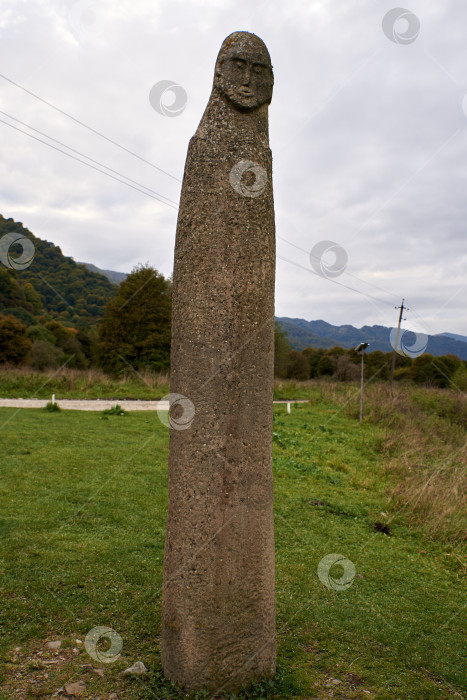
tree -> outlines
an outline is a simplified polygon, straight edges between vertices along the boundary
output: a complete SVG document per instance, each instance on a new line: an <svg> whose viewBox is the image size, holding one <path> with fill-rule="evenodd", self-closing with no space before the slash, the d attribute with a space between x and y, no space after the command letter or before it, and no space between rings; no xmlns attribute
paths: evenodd
<svg viewBox="0 0 467 700"><path fill-rule="evenodd" d="M43 340L34 340L29 358L28 359L28 364L34 369L41 371L45 369L57 367L64 362L64 354L62 349L47 341Z"/></svg>
<svg viewBox="0 0 467 700"><path fill-rule="evenodd" d="M94 364L98 348L97 349L98 341L98 334L96 328L88 329L79 328L76 337L80 344L81 350L89 365Z"/></svg>
<svg viewBox="0 0 467 700"><path fill-rule="evenodd" d="M0 265L0 308L15 307L24 307L26 301L24 291L17 279L17 271L13 269L8 269Z"/></svg>
<svg viewBox="0 0 467 700"><path fill-rule="evenodd" d="M352 361L349 354L348 353L337 356L335 370L332 376L338 381L347 382L355 381L360 378L361 368Z"/></svg>
<svg viewBox="0 0 467 700"><path fill-rule="evenodd" d="M27 335L27 328L13 316L7 316L0 314L0 363L9 363L14 365L18 365L25 361L33 345Z"/></svg>
<svg viewBox="0 0 467 700"><path fill-rule="evenodd" d="M157 372L169 368L170 354L171 322L171 283L153 267L140 265L133 270L121 284L115 297L109 301L104 311L104 317L99 328L99 355L102 368L111 374L121 374L131 368L138 371L146 367Z"/></svg>
<svg viewBox="0 0 467 700"><path fill-rule="evenodd" d="M366 352L364 361L365 375L368 379L385 380L389 379L392 356L392 353L384 353L377 349L376 351ZM351 352L352 360L356 363L360 363L361 357L353 349Z"/></svg>
<svg viewBox="0 0 467 700"><path fill-rule="evenodd" d="M452 378L452 382L453 386L463 392L467 392L467 362L461 361L460 365L456 370Z"/></svg>
<svg viewBox="0 0 467 700"><path fill-rule="evenodd" d="M325 349L321 348L317 348L307 347L302 352L307 358L309 363L310 371L309 377L314 379L317 375L317 367L321 359L325 353Z"/></svg>
<svg viewBox="0 0 467 700"><path fill-rule="evenodd" d="M336 370L338 357L346 354L345 349L338 346L337 346L325 351L325 352L318 362L316 370L317 376L331 375L332 376Z"/></svg>
<svg viewBox="0 0 467 700"><path fill-rule="evenodd" d="M301 352L294 350L292 350L289 355L288 378L300 380L308 380L310 377L310 368L309 361L306 355Z"/></svg>
<svg viewBox="0 0 467 700"><path fill-rule="evenodd" d="M45 328L54 336L56 346L62 350L62 361L72 368L85 369L89 367L89 362L83 350L82 344L79 339L79 332L72 328L68 328L55 320L46 323Z"/></svg>
<svg viewBox="0 0 467 700"><path fill-rule="evenodd" d="M450 355L435 357L429 353L425 353L415 358L412 365L411 372L411 377L416 383L434 386L441 388L445 388L449 386L456 371L461 365L461 361L457 357Z"/></svg>
<svg viewBox="0 0 467 700"><path fill-rule="evenodd" d="M56 345L56 339L53 333L49 330L42 324L36 324L28 327L27 332L28 337L33 341L41 341L46 342L53 345Z"/></svg>
<svg viewBox="0 0 467 700"><path fill-rule="evenodd" d="M286 378L288 369L289 357L291 350L291 348L287 340L286 335L277 321L275 322L274 349L274 375L279 378Z"/></svg>
<svg viewBox="0 0 467 700"><path fill-rule="evenodd" d="M26 301L32 306L32 312L35 314L39 312L42 308L42 301L39 295L31 283L27 282L24 286L24 293Z"/></svg>

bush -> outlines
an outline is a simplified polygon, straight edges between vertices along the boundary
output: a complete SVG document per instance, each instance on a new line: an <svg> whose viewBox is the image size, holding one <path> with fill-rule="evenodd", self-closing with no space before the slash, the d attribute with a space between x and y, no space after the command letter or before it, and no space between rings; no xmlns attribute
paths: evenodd
<svg viewBox="0 0 467 700"><path fill-rule="evenodd" d="M316 372L317 376L325 376L327 375L332 376L336 370L338 358L346 354L346 350L337 346L330 349L325 351L325 352L320 359L317 365Z"/></svg>
<svg viewBox="0 0 467 700"><path fill-rule="evenodd" d="M452 382L453 388L457 388L459 390L463 392L467 392L467 367L465 363L461 363L455 372L452 377Z"/></svg>
<svg viewBox="0 0 467 700"><path fill-rule="evenodd" d="M310 348L306 348L301 352L308 358L310 369L310 378L315 378L317 375L317 368L320 361L326 351L320 348L317 349L309 347Z"/></svg>
<svg viewBox="0 0 467 700"><path fill-rule="evenodd" d="M27 330L27 334L29 338L33 341L43 341L55 345L56 343L56 339L52 332L50 331L44 326L40 324L36 324L31 326Z"/></svg>
<svg viewBox="0 0 467 700"><path fill-rule="evenodd" d="M13 316L5 316L0 314L0 363L8 363L14 365L18 365L24 362L31 350L32 344L30 340L27 336L27 328L17 319Z"/></svg>
<svg viewBox="0 0 467 700"><path fill-rule="evenodd" d="M348 355L341 355L336 360L336 368L332 378L342 382L355 381L359 379L361 375L361 368L353 362Z"/></svg>
<svg viewBox="0 0 467 700"><path fill-rule="evenodd" d="M305 380L309 379L310 373L310 368L308 358L302 353L293 349L289 354L288 371L288 377L294 379L301 380Z"/></svg>
<svg viewBox="0 0 467 700"><path fill-rule="evenodd" d="M409 367L402 367L400 368L395 370L394 373L394 377L393 377L395 381L410 382L412 378L411 373L411 368Z"/></svg>
<svg viewBox="0 0 467 700"><path fill-rule="evenodd" d="M103 415L105 416L111 415L120 416L127 416L128 412L124 409L117 403L116 405L111 408L103 410Z"/></svg>
<svg viewBox="0 0 467 700"><path fill-rule="evenodd" d="M37 322L36 318L30 312L24 308L20 307L5 307L2 312L5 315L13 316L19 321L26 326L31 326Z"/></svg>
<svg viewBox="0 0 467 700"><path fill-rule="evenodd" d="M89 362L83 352L82 347L77 337L72 336L59 343L60 348L64 351L64 360L69 368L86 369L89 367Z"/></svg>
<svg viewBox="0 0 467 700"><path fill-rule="evenodd" d="M365 374L367 378L375 377L379 380L389 380L392 357L392 353L384 353L378 350L370 352L367 352L365 356ZM399 364L396 356L396 368ZM410 357L409 359L409 364L411 364Z"/></svg>
<svg viewBox="0 0 467 700"><path fill-rule="evenodd" d="M32 349L29 359L29 363L32 368L39 371L50 368L55 368L63 364L64 356L63 350L48 342L43 340L35 340L32 345Z"/></svg>
<svg viewBox="0 0 467 700"><path fill-rule="evenodd" d="M446 388L450 386L452 378L462 362L457 357L450 355L435 357L433 355L426 353L415 358L412 365L411 376L416 383L442 388Z"/></svg>

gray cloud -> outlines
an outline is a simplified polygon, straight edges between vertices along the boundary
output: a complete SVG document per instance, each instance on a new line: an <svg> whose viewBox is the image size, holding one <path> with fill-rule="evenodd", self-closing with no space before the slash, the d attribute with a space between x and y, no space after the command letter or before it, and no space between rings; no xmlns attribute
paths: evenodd
<svg viewBox="0 0 467 700"><path fill-rule="evenodd" d="M410 1L407 7L419 17L421 30L415 42L405 46L390 42L382 31L382 18L397 3L352 1L344 4L299 0L263 2L253 6L246 0L219 0L79 2L4 0L0 28L1 72L172 175L174 179L107 142L0 78L1 109L178 203L187 145L197 126L210 93L215 56L224 36L237 29L255 31L269 46L276 78L271 114L271 146L273 151L278 247L276 313L338 323L393 325L398 317L394 308L404 296L410 309L407 325L422 325L430 332L450 331L467 334L463 286L467 259L465 242L467 153L467 117L461 106L467 91L464 69L467 59L464 31L467 9L461 0L447 0L442 6ZM59 244L65 254L105 267L127 271L139 262L148 261L167 275L172 271L176 210L103 175L0 123L2 138L0 173L2 183L0 211L21 221L37 235ZM346 271L333 282L312 273L308 253L319 240L334 240L346 249L349 259ZM159 80L171 80L183 86L188 96L187 108L176 118L164 117L153 109L148 98L151 89Z"/></svg>

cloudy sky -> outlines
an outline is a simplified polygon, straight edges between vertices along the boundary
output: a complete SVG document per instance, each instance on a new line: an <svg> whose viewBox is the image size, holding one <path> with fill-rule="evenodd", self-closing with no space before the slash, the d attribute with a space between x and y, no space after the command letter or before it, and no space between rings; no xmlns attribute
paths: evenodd
<svg viewBox="0 0 467 700"><path fill-rule="evenodd" d="M467 335L466 293L467 161L467 6L464 0L446 0L436 3L408 0L401 10L392 0L321 0L77 0L2 0L0 19L0 136L0 214L21 221L36 235L60 245L64 254L106 268L129 272L138 262L148 262L167 275L172 271L177 209L188 141L196 129L210 94L215 59L222 40L234 30L256 32L268 45L275 71L275 88L270 113L270 141L273 154L277 236L276 315L323 320L336 324L394 326L402 296L408 306L406 328L430 333L451 332ZM178 85L179 115L165 115L175 95L167 91L159 102L148 96L163 80Z"/></svg>

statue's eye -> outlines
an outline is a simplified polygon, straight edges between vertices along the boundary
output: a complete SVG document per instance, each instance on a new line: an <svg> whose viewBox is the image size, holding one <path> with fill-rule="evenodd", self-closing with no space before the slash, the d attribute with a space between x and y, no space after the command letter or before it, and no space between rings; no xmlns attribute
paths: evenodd
<svg viewBox="0 0 467 700"><path fill-rule="evenodd" d="M264 69L264 67L260 65L255 65L253 68L254 72L258 74L262 73Z"/></svg>
<svg viewBox="0 0 467 700"><path fill-rule="evenodd" d="M236 67L241 68L245 67L244 66L244 62L240 60L236 60L235 63Z"/></svg>

